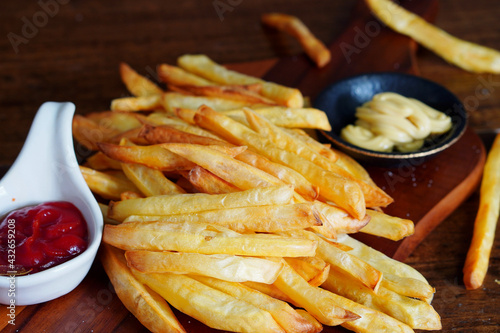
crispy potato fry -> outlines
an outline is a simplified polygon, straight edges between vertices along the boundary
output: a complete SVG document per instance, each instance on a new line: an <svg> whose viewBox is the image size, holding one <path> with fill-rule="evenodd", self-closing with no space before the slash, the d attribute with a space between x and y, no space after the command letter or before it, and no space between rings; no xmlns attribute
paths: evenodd
<svg viewBox="0 0 500 333"><path fill-rule="evenodd" d="M284 261L284 266L274 284L279 289L290 297L296 304L305 309L320 322L326 325L335 326L343 323L347 321L353 321L360 317L352 312L344 309L337 300L341 297L318 287L313 287L296 272Z"/></svg>
<svg viewBox="0 0 500 333"><path fill-rule="evenodd" d="M242 282L251 281L268 284L272 284L276 279L283 265L280 263L261 258L216 254L208 255L196 253L171 252L165 251L161 252L145 251L126 251L125 256L129 266L134 268L144 273L176 273L191 274L207 276L227 281L236 282Z"/></svg>
<svg viewBox="0 0 500 333"><path fill-rule="evenodd" d="M348 273L355 279L360 281L364 285L376 292L378 289L382 280L383 274L381 272L355 256L341 249L330 242L311 232L302 230L296 230L279 233L281 234L293 237L304 238L318 242L318 247L315 255L320 258L332 266Z"/></svg>
<svg viewBox="0 0 500 333"><path fill-rule="evenodd" d="M381 286L377 292L363 285L358 281L354 280L347 274L336 268L332 268L331 272L322 287L344 297L363 305L386 314L406 324L414 329L431 330L441 330L441 325L440 318L436 311L426 302L402 296Z"/></svg>
<svg viewBox="0 0 500 333"><path fill-rule="evenodd" d="M301 258L285 258L285 261L300 275L312 286L318 287L318 286L322 285L328 276L330 271L330 265L323 260L317 257L303 257Z"/></svg>
<svg viewBox="0 0 500 333"><path fill-rule="evenodd" d="M125 200L140 198L141 198L145 197L141 193L133 191L125 191L120 194L120 200L124 201Z"/></svg>
<svg viewBox="0 0 500 333"><path fill-rule="evenodd" d="M127 250L175 251L206 254L226 254L248 256L286 257L311 256L315 254L317 243L313 240L295 238L270 234L241 234L223 227L209 224L188 222L180 223L145 222L128 222L117 225L106 225L103 234L103 241L116 247Z"/></svg>
<svg viewBox="0 0 500 333"><path fill-rule="evenodd" d="M322 195L347 211L356 218L364 218L366 209L363 194L358 184L350 180L338 176L333 173L323 169L313 163L285 150L278 148L265 137L251 130L245 126L235 121L230 118L207 107L201 107L197 112L195 119L198 125L216 132L222 137L232 143L238 145L246 145L251 149L277 163L283 164L293 169L301 174L314 185L318 186Z"/></svg>
<svg viewBox="0 0 500 333"><path fill-rule="evenodd" d="M370 215L365 215L364 219L358 219L354 218L346 211L338 207L315 200L314 205L322 217L323 225L320 229L328 229L326 230L320 230L320 233L330 238L336 238L327 236L329 231L332 235L348 233L355 233L365 226L370 221Z"/></svg>
<svg viewBox="0 0 500 333"><path fill-rule="evenodd" d="M173 112L177 109L188 109L197 110L201 105L206 105L218 111L227 110L239 109L249 105L244 101L212 96L197 96L184 94L176 92L167 92L162 95L161 102L164 109L169 112ZM255 103L250 106L259 107L267 106L266 104Z"/></svg>
<svg viewBox="0 0 500 333"><path fill-rule="evenodd" d="M243 282L242 284L248 287L256 290L260 292L276 299L284 301L291 304L296 305L290 297L276 287L277 286L272 285L254 282L248 281L250 282Z"/></svg>
<svg viewBox="0 0 500 333"><path fill-rule="evenodd" d="M139 134L142 137L151 144L170 143L186 143L204 145L215 145L232 146L232 145L222 140L190 133L182 130L177 129L171 125L166 125L154 126L145 124L142 128Z"/></svg>
<svg viewBox="0 0 500 333"><path fill-rule="evenodd" d="M125 97L113 99L111 102L110 109L113 111L128 111L126 112L135 111L146 111L162 109L163 105L161 101L161 95L160 94L156 95L151 95L132 97Z"/></svg>
<svg viewBox="0 0 500 333"><path fill-rule="evenodd" d="M172 127L178 130L189 133L204 137L208 137L220 140L218 136L212 133L197 126L194 126L181 119L170 116L163 112L155 112L147 116L145 123L158 126L161 125L167 125Z"/></svg>
<svg viewBox="0 0 500 333"><path fill-rule="evenodd" d="M104 112L96 112L87 114L86 117L91 120L95 122L101 128L109 129L113 129L121 133L141 126L141 122L144 118L144 116L133 113L128 112L112 111L106 111Z"/></svg>
<svg viewBox="0 0 500 333"><path fill-rule="evenodd" d="M241 191L241 189L221 178L209 171L199 166L196 166L190 170L187 176L187 178L192 185L200 192L211 194L216 194L231 193Z"/></svg>
<svg viewBox="0 0 500 333"><path fill-rule="evenodd" d="M389 0L367 0L365 1L377 17L385 24L396 31L412 38L447 61L463 69L474 72L480 72L500 73L500 53L496 50L456 38L439 28L429 23L419 16L408 11L397 4Z"/></svg>
<svg viewBox="0 0 500 333"><path fill-rule="evenodd" d="M333 162L308 146L305 142L294 137L279 127L274 125L262 116L245 107L244 111L246 118L251 128L255 131L270 139L277 147L292 152L317 165L326 170L334 173L339 176L344 177L358 183L363 193L367 207L384 207L393 202L392 198L379 188L366 183L362 180L356 178Z"/></svg>
<svg viewBox="0 0 500 333"><path fill-rule="evenodd" d="M214 195L200 193L168 195L150 197L141 199L128 200L125 202L110 202L109 217L119 221L122 221L130 215L166 215L197 212L201 211L228 208L242 207L290 203L294 192L290 186L285 185L261 188L257 188L233 193Z"/></svg>
<svg viewBox="0 0 500 333"><path fill-rule="evenodd" d="M120 73L121 78L124 83L131 94L135 96L142 96L159 95L163 93L163 90L161 89L149 79L139 74L134 70L126 63L122 62L119 67Z"/></svg>
<svg viewBox="0 0 500 333"><path fill-rule="evenodd" d="M162 148L161 145L141 146L123 146L107 143L99 143L98 145L100 150L106 155L111 158L124 163L135 163L140 164L162 171L187 170L191 169L195 164L180 156Z"/></svg>
<svg viewBox="0 0 500 333"><path fill-rule="evenodd" d="M94 154L86 159L85 164L86 167L96 170L103 170L110 169L121 170L121 163L118 161L110 158L103 153L99 151Z"/></svg>
<svg viewBox="0 0 500 333"><path fill-rule="evenodd" d="M388 274L406 278L411 278L422 281L423 283L428 284L427 280L415 269L408 265L393 259L387 256L381 252L372 248L361 242L345 234L338 236L337 241L352 248L349 253L356 256L378 270L384 273L384 276Z"/></svg>
<svg viewBox="0 0 500 333"><path fill-rule="evenodd" d="M123 252L104 243L101 248L100 255L101 262L113 286L116 293L125 306L145 327L153 332L182 333L186 332L173 313L166 301L159 295L148 287L144 285L136 279L128 267Z"/></svg>
<svg viewBox="0 0 500 333"><path fill-rule="evenodd" d="M323 328L318 326L314 320L302 316L288 304L282 301L275 299L244 285L240 283L229 282L203 276L190 276L198 281L232 296L249 303L257 307L269 312L279 325L287 332L294 333L311 332L320 332Z"/></svg>
<svg viewBox="0 0 500 333"><path fill-rule="evenodd" d="M324 329L323 328L322 324L318 321L310 314L305 310L303 309L296 309L296 312L300 315L312 325L313 325L314 328L314 332L320 332Z"/></svg>
<svg viewBox="0 0 500 333"><path fill-rule="evenodd" d="M196 85L183 85L169 86L171 90L186 94L190 94L198 96L205 96L218 97L231 100L235 100L244 102L249 105L270 105L268 106L278 105L274 101L258 94L260 90L261 85L257 83L252 85L212 85L208 86L206 85L202 86ZM258 86L260 89L256 89L252 86Z"/></svg>
<svg viewBox="0 0 500 333"><path fill-rule="evenodd" d="M366 210L367 213L370 217L370 222L358 231L365 233L382 237L396 241L398 241L404 238L413 234L414 230L414 224L411 220L403 219L385 214L381 212L373 210Z"/></svg>
<svg viewBox="0 0 500 333"><path fill-rule="evenodd" d="M313 35L306 25L297 17L280 13L270 13L261 15L261 21L266 25L287 33L297 39L302 46L307 55L308 55L319 68L323 67L329 63L331 58L330 50L317 38Z"/></svg>
<svg viewBox="0 0 500 333"><path fill-rule="evenodd" d="M120 222L114 220L107 217L109 208L108 205L104 204L99 202L98 204L103 216L103 222L106 224L119 224Z"/></svg>
<svg viewBox="0 0 500 333"><path fill-rule="evenodd" d="M331 131L331 126L325 112L314 108L294 108L279 106L254 108L253 111L269 120L272 123L277 126L288 128L300 128L317 129ZM221 111L226 115L240 122L245 123L246 119L242 109L235 110Z"/></svg>
<svg viewBox="0 0 500 333"><path fill-rule="evenodd" d="M303 97L300 91L297 89L286 87L272 82L268 82L255 77L250 76L229 70L213 61L205 55L184 55L178 58L178 65L188 71L220 84L230 85L233 84L251 84L258 83L262 84L262 95L271 99L282 105L299 108L303 107Z"/></svg>
<svg viewBox="0 0 500 333"><path fill-rule="evenodd" d="M219 151L212 149L208 146L198 145L192 144L171 143L167 144L163 144L163 147L178 155L183 157L211 172L221 178L233 185L243 190L250 189L256 187L265 187L283 184L280 180L269 174L261 170L250 165L235 159L232 157Z"/></svg>
<svg viewBox="0 0 500 333"><path fill-rule="evenodd" d="M272 233L290 230L307 228L312 226L316 226L322 224L313 206L311 203L300 203L296 204L255 206L232 208L214 209L192 213L157 216L151 215L132 215L125 219L124 222L134 221L139 222L156 221L168 223L171 222L193 222L208 223L222 226L241 233L263 232Z"/></svg>
<svg viewBox="0 0 500 333"><path fill-rule="evenodd" d="M80 170L85 180L91 191L97 194L106 199L119 200L123 192L131 191L136 192L140 192L137 188L133 183L126 179L122 179L106 173L89 168L84 166L79 166Z"/></svg>
<svg viewBox="0 0 500 333"><path fill-rule="evenodd" d="M380 286L404 296L422 300L430 304L433 298L435 291L433 287L426 283L420 280L414 278L408 277L402 277L394 275L388 273L385 273Z"/></svg>
<svg viewBox="0 0 500 333"><path fill-rule="evenodd" d="M163 82L170 85L191 85L206 86L215 85L216 83L205 79L201 77L188 72L183 69L179 67L166 64L162 64L157 67L157 71L159 79Z"/></svg>
<svg viewBox="0 0 500 333"><path fill-rule="evenodd" d="M495 139L489 153L484 167L483 176L480 188L480 200L478 212L474 224L474 230L472 239L463 269L464 273L464 283L467 289L477 289L482 285L487 272L490 255L495 236L495 232L499 217L500 211L500 134L498 134Z"/></svg>
<svg viewBox="0 0 500 333"><path fill-rule="evenodd" d="M77 114L73 117L72 128L73 135L78 142L86 148L95 151L99 149L96 143L110 140L113 137L121 133L118 129L108 127L100 126L94 121L86 117Z"/></svg>
<svg viewBox="0 0 500 333"><path fill-rule="evenodd" d="M270 313L246 302L238 299L214 288L208 286L190 277L181 274L163 273L147 274L141 273L136 270L132 270L137 279L151 288L167 300L167 302L182 312L196 319L210 327L216 329L238 332L268 332L276 333L285 331L275 322Z"/></svg>

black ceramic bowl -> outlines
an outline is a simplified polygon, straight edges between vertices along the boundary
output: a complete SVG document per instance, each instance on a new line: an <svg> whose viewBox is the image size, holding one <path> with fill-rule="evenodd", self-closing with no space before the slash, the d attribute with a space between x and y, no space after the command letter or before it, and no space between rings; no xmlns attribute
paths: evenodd
<svg viewBox="0 0 500 333"><path fill-rule="evenodd" d="M332 127L330 132L321 131L322 141L330 141L339 149L362 162L373 165L389 167L396 167L406 160L417 159L421 162L436 155L454 144L465 131L467 123L467 115L463 105L457 97L441 85L414 75L387 72L365 74L343 79L328 87L319 95L314 104L315 107L326 112ZM450 116L452 120L452 129L446 133L428 140L420 150L408 153L394 152L377 152L358 147L343 140L340 136L341 129L355 121L355 111L357 107L370 100L374 95L383 92L394 92L410 98L414 98Z"/></svg>

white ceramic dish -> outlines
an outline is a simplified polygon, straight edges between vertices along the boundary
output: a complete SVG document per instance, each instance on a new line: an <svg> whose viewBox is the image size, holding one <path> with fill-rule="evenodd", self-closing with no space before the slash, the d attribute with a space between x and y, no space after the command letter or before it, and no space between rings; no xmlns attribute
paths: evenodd
<svg viewBox="0 0 500 333"><path fill-rule="evenodd" d="M66 262L43 271L29 275L19 276L12 280L4 276L0 277L0 304L10 304L14 298L16 305L28 305L40 303L54 299L70 292L81 282L88 272L96 255L102 237L103 217L96 201L81 175L74 151L72 135L72 123L75 107L72 103L63 103L47 102L42 105L36 115L23 148L13 165L0 182L0 217L4 217L8 212L23 207L49 201L69 201L79 208L88 224L89 240L88 248L78 256ZM10 292L14 286L14 293Z"/></svg>

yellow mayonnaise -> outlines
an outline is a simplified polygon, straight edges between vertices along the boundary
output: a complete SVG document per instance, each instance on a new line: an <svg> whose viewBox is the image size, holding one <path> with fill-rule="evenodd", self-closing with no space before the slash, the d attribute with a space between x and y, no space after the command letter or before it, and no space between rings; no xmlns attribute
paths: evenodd
<svg viewBox="0 0 500 333"><path fill-rule="evenodd" d="M341 137L348 142L359 147L376 151L389 152L396 150L403 152L415 151L421 148L426 138L432 135L442 134L450 130L452 124L449 116L413 98L407 98L396 93L387 92L377 94L372 99L356 109L356 115L357 119L354 125L347 125L341 132Z"/></svg>

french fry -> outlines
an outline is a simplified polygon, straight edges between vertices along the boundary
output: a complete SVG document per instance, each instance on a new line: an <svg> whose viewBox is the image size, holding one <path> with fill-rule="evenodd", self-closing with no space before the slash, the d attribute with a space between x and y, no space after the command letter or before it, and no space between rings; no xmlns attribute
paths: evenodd
<svg viewBox="0 0 500 333"><path fill-rule="evenodd" d="M273 106L277 103L257 93L261 90L260 88L260 84L254 84L252 85L212 85L208 86L190 85L182 85L170 86L170 90L182 93L200 96L207 96L223 98L225 99L241 101L248 105L266 105ZM252 86L258 86L259 89L256 89Z"/></svg>
<svg viewBox="0 0 500 333"><path fill-rule="evenodd" d="M163 171L186 170L191 169L194 165L193 163L167 150L163 149L160 145L140 146L122 146L103 142L98 144L99 149L107 156L118 161L125 163L135 163L144 165L157 170Z"/></svg>
<svg viewBox="0 0 500 333"><path fill-rule="evenodd" d="M176 154L185 158L209 171L237 187L244 190L250 189L256 187L265 187L283 184L280 180L261 170L245 163L235 159L228 155L216 150L212 149L208 146L197 145L193 144L177 144L171 143L169 144L162 144L164 148Z"/></svg>
<svg viewBox="0 0 500 333"><path fill-rule="evenodd" d="M336 268L332 268L331 272L322 287L344 297L363 305L386 314L406 324L414 329L431 330L441 330L441 325L440 318L436 311L426 302L402 296L381 286L377 292L363 285L358 281L354 280L347 274Z"/></svg>
<svg viewBox="0 0 500 333"><path fill-rule="evenodd" d="M338 300L340 297L326 290L312 286L297 273L285 262L283 268L274 284L279 289L290 297L297 304L306 310L320 322L325 325L334 326L341 324L347 321L352 321L360 318L356 314L347 310L340 306Z"/></svg>
<svg viewBox="0 0 500 333"><path fill-rule="evenodd" d="M268 284L272 284L276 279L283 265L279 263L261 258L217 254L209 255L194 253L172 252L165 251L161 252L145 251L126 251L125 256L129 266L134 268L143 273L181 273L208 276L226 281L237 282L242 282L251 281Z"/></svg>
<svg viewBox="0 0 500 333"><path fill-rule="evenodd" d="M270 234L241 234L220 226L202 223L194 223L190 222L178 223L146 222L129 222L116 225L106 225L103 234L103 241L118 248L126 250L175 251L205 254L223 254L251 256L288 257L307 256L314 256L318 243L312 240L295 238Z"/></svg>
<svg viewBox="0 0 500 333"><path fill-rule="evenodd" d="M103 153L99 151L94 154L86 159L85 164L86 167L96 170L102 170L111 169L120 170L121 168L121 163L118 161L110 158Z"/></svg>
<svg viewBox="0 0 500 333"><path fill-rule="evenodd" d="M146 274L133 270L135 277L166 299L168 303L183 312L212 328L236 332L252 332L275 333L284 331L276 322L268 312L246 302L238 299L218 290L208 286L192 278L185 275L168 273L157 274Z"/></svg>
<svg viewBox="0 0 500 333"><path fill-rule="evenodd" d="M330 231L333 235L339 234L350 233L354 233L358 231L369 223L370 217L369 215L365 215L364 219L358 219L354 218L345 210L335 206L327 204L323 202L317 200L313 202L315 207L323 218L323 225L320 229L326 229ZM328 231L324 231L320 232L320 233L330 238L336 238L334 237L330 237L325 234Z"/></svg>
<svg viewBox="0 0 500 333"><path fill-rule="evenodd" d="M145 124L142 128L139 134L142 137L151 144L170 143L186 143L204 145L213 145L232 146L232 145L222 140L211 137L194 134L178 129L171 125L166 125L154 126Z"/></svg>
<svg viewBox="0 0 500 333"><path fill-rule="evenodd" d="M414 224L411 220L403 219L385 214L381 212L373 210L366 210L367 213L370 217L370 222L358 231L365 233L382 237L396 241L398 241L404 238L413 234L414 230Z"/></svg>
<svg viewBox="0 0 500 333"><path fill-rule="evenodd" d="M132 97L125 97L113 99L111 102L110 109L113 111L125 111L129 112L140 111L147 111L161 109L164 107L161 101L161 95L159 94L157 95L151 95Z"/></svg>
<svg viewBox="0 0 500 333"><path fill-rule="evenodd" d="M115 130L119 133L127 131L141 126L141 122L144 118L144 116L129 112L109 111L104 112L95 112L86 114L86 118L90 120L95 122L100 128L107 129L111 129Z"/></svg>
<svg viewBox="0 0 500 333"><path fill-rule="evenodd" d="M205 79L201 77L188 72L183 69L179 67L166 64L162 64L157 67L158 76L161 81L170 85L193 85L204 86L215 85L216 83Z"/></svg>
<svg viewBox="0 0 500 333"><path fill-rule="evenodd" d="M170 116L163 112L154 112L147 116L145 122L154 125L167 125L172 127L178 130L204 137L208 137L221 140L218 136L197 126L194 126L178 118L174 118Z"/></svg>
<svg viewBox="0 0 500 333"><path fill-rule="evenodd" d="M155 221L167 223L174 222L195 222L219 225L241 233L246 233L261 232L272 233L290 230L306 228L322 224L313 206L311 203L300 203L296 204L254 206L233 208L215 209L185 214L178 214L158 216L159 215L133 215L126 218L124 222L134 221L139 222Z"/></svg>
<svg viewBox="0 0 500 333"><path fill-rule="evenodd" d="M266 25L287 33L297 39L302 46L307 55L308 55L319 68L323 67L329 63L331 58L331 54L329 50L319 39L315 37L304 23L297 17L280 13L269 13L261 15L261 21Z"/></svg>
<svg viewBox="0 0 500 333"><path fill-rule="evenodd" d="M173 112L177 109L188 109L197 110L201 105L206 105L218 111L226 110L230 110L242 108L249 105L244 101L224 98L211 96L200 96L188 95L176 92L167 92L162 95L161 102L164 109L169 112ZM251 106L258 107L267 106L264 104L256 103Z"/></svg>
<svg viewBox="0 0 500 333"><path fill-rule="evenodd" d="M120 194L120 200L124 201L125 200L140 198L141 198L145 197L141 193L133 191L125 191Z"/></svg>
<svg viewBox="0 0 500 333"><path fill-rule="evenodd" d="M188 172L187 178L192 185L200 192L211 194L216 194L231 193L241 191L241 189L221 178L207 170L199 166L195 166Z"/></svg>
<svg viewBox="0 0 500 333"><path fill-rule="evenodd" d="M432 51L447 61L463 69L474 72L479 72L500 73L500 53L496 50L473 43L454 37L441 29L429 23L419 16L408 11L390 0L366 0L367 5L382 22L394 30L412 38L420 44Z"/></svg>
<svg viewBox="0 0 500 333"><path fill-rule="evenodd" d="M347 211L356 218L364 218L366 209L363 194L358 184L350 180L338 176L333 173L323 169L313 163L285 150L278 148L266 138L230 118L207 107L202 107L196 112L195 121L202 127L207 128L216 132L223 138L236 145L246 145L251 149L277 163L283 164L293 169L301 174L314 185L318 186L322 195Z"/></svg>
<svg viewBox="0 0 500 333"><path fill-rule="evenodd" d="M91 190L95 193L106 199L119 200L123 192L131 191L136 192L140 192L137 188L133 183L126 179L122 179L100 171L94 170L90 168L83 166L79 167L85 181Z"/></svg>
<svg viewBox="0 0 500 333"><path fill-rule="evenodd" d="M100 126L94 121L86 117L77 114L73 117L72 128L73 135L77 141L87 149L96 151L99 150L97 143L100 142L107 141L111 138L121 133L118 129L108 127Z"/></svg>
<svg viewBox="0 0 500 333"><path fill-rule="evenodd" d="M316 129L328 131L331 131L331 126L325 112L314 108L294 108L279 106L268 107L254 108L253 111L269 120L269 121L277 126L288 128L301 128ZM245 122L246 118L242 109L236 110L221 111L226 115L240 122Z"/></svg>
<svg viewBox="0 0 500 333"><path fill-rule="evenodd" d="M364 285L376 292L378 289L382 280L383 273L348 252L343 250L322 238L311 232L302 230L298 230L279 233L281 234L289 236L309 239L318 242L318 247L315 255L333 267L339 269L349 274L355 279L359 281Z"/></svg>
<svg viewBox="0 0 500 333"><path fill-rule="evenodd" d="M481 286L487 273L490 255L495 236L495 232L499 217L500 209L500 135L497 135L490 150L484 167L483 176L480 188L480 200L478 212L474 224L474 230L472 239L463 269L464 273L464 283L467 289L476 289Z"/></svg>
<svg viewBox="0 0 500 333"><path fill-rule="evenodd" d="M126 63L122 62L119 68L121 78L123 82L126 86L130 93L131 93L135 96L144 96L159 95L163 93L163 90L161 89L149 79L139 74L134 70Z"/></svg>
<svg viewBox="0 0 500 333"><path fill-rule="evenodd" d="M136 279L128 267L123 252L104 243L101 247L100 257L101 262L113 286L116 293L125 306L145 327L153 332L184 333L186 332L173 313L166 301L159 295L148 287L144 285Z"/></svg>
<svg viewBox="0 0 500 333"><path fill-rule="evenodd" d="M300 333L304 332L312 333L321 331L323 327L318 327L315 321L304 317L286 303L257 291L240 283L229 282L203 276L190 276L198 281L232 296L249 303L270 313L276 321L286 332L295 333Z"/></svg>
<svg viewBox="0 0 500 333"><path fill-rule="evenodd" d="M402 277L386 273L385 272L381 283L381 287L395 292L400 295L417 299L424 301L430 304L433 298L435 291L433 287L426 283L420 280L414 278L408 277Z"/></svg>
<svg viewBox="0 0 500 333"><path fill-rule="evenodd" d="M320 286L324 283L328 276L330 271L330 265L323 260L317 257L303 257L301 258L285 258L285 260L289 265L311 285L316 287Z"/></svg>
<svg viewBox="0 0 500 333"><path fill-rule="evenodd" d="M126 202L110 202L109 217L119 221L122 221L130 215L167 215L196 212L217 209L242 207L290 203L294 192L292 187L286 185L261 188L257 188L233 193L214 195L199 193L156 196L140 199L127 200Z"/></svg>
<svg viewBox="0 0 500 333"><path fill-rule="evenodd" d="M235 84L251 84L258 83L262 84L262 95L275 101L279 104L291 107L303 107L303 97L300 91L297 89L286 87L272 82L268 82L257 78L229 70L213 61L205 55L184 55L178 58L178 65L188 71L212 81L222 84L228 85Z"/></svg>

